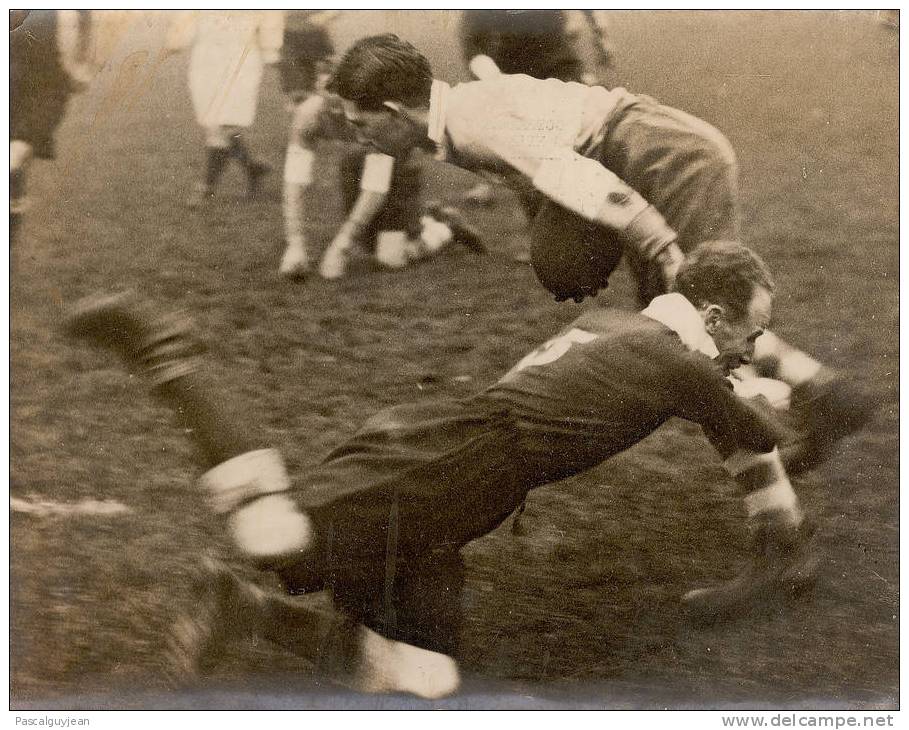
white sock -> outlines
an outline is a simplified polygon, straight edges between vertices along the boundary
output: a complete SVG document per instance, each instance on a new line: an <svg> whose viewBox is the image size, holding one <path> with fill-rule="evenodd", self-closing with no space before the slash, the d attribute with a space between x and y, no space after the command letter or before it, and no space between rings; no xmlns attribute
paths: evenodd
<svg viewBox="0 0 909 730"><path fill-rule="evenodd" d="M459 688L460 680L457 663L446 655L422 649L408 644L387 639L365 627L361 627L361 648L360 665L351 681L353 688L363 692L376 693L405 692L427 699L436 699L453 694Z"/></svg>

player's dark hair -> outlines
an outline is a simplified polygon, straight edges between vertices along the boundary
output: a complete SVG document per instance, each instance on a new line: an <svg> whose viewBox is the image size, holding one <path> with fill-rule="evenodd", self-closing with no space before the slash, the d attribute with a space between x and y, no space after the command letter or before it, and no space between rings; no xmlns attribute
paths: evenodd
<svg viewBox="0 0 909 730"><path fill-rule="evenodd" d="M683 295L698 308L705 303L720 304L729 310L731 316L738 318L746 314L756 288L762 287L773 293L774 283L769 268L759 256L743 244L733 241L711 241L700 244L688 254L676 277L675 290Z"/></svg>
<svg viewBox="0 0 909 730"><path fill-rule="evenodd" d="M397 101L409 106L426 105L429 100L432 82L432 71L428 60L411 44L392 34L383 34L364 38L355 43L344 55L328 87L330 91L337 94L344 99L356 102L364 111L380 111L385 100Z"/></svg>

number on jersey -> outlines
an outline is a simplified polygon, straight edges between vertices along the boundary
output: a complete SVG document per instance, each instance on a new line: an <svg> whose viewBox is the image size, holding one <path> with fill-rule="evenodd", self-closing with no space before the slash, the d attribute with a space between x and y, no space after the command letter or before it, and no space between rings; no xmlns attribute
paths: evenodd
<svg viewBox="0 0 909 730"><path fill-rule="evenodd" d="M573 344L583 344L588 343L596 339L597 335L578 328L574 328L550 340L526 356L501 379L507 382L520 372L530 367L535 367L549 364L559 359L570 349Z"/></svg>

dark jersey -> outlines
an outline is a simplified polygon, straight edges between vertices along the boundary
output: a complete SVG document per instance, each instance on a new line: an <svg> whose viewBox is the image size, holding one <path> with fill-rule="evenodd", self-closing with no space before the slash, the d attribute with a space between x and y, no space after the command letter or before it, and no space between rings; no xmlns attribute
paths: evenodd
<svg viewBox="0 0 909 730"><path fill-rule="evenodd" d="M774 434L752 408L736 397L720 369L706 355L686 349L675 332L645 315L599 308L583 315L557 336L521 360L503 379L480 397L506 406L522 429L570 442L572 452L586 467L594 465L641 440L671 417L679 417L698 423L724 453L739 447L764 452L773 448Z"/></svg>
<svg viewBox="0 0 909 730"><path fill-rule="evenodd" d="M520 503L530 489L584 471L641 440L674 415L701 424L724 455L740 447L766 453L774 447L774 436L763 418L734 395L722 373L706 355L688 350L674 331L645 316L605 308L584 314L556 337L527 356L497 384L471 399L414 404L386 409L369 420L358 433L326 457L322 465L294 489L301 506L312 514L322 535L330 535L336 571L343 573L374 559L384 560L386 543L391 539L400 556L414 556L442 546L457 548L495 528Z"/></svg>

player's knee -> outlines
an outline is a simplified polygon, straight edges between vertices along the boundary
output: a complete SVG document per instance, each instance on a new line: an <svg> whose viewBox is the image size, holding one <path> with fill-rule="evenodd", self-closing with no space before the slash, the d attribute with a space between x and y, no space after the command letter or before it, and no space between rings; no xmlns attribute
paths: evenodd
<svg viewBox="0 0 909 730"><path fill-rule="evenodd" d="M246 559L260 567L273 568L298 559L300 555L310 551L314 543L314 531L311 521L305 513L301 512L287 495L274 494L255 499L232 512L228 518L229 531L235 545Z"/></svg>
<svg viewBox="0 0 909 730"><path fill-rule="evenodd" d="M420 233L420 240L426 255L432 255L440 251L451 242L453 237L451 228L445 223L437 220L429 216L423 216L420 221L421 228Z"/></svg>
<svg viewBox="0 0 909 730"><path fill-rule="evenodd" d="M242 454L222 463L205 473L200 480L209 493L214 511L226 515L230 536L243 556L260 567L275 567L292 560L312 549L315 541L313 526L309 518L286 493L290 484L282 458L275 449L266 449Z"/></svg>

